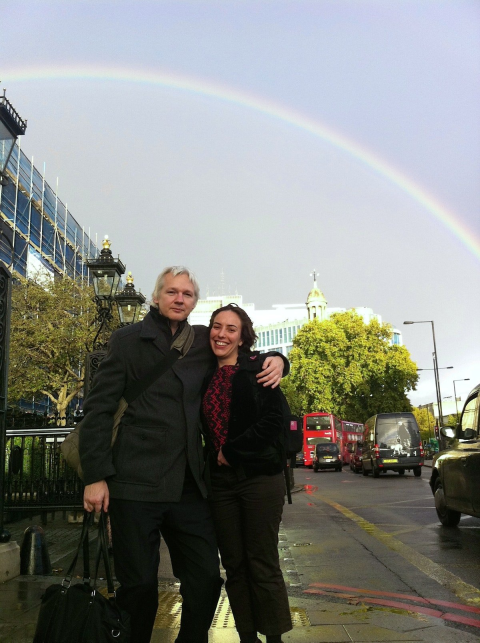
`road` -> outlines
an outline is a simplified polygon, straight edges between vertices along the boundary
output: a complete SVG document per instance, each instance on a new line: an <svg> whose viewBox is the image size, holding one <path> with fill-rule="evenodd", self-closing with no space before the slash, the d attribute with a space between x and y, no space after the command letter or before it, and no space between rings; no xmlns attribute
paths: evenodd
<svg viewBox="0 0 480 643"><path fill-rule="evenodd" d="M334 600L347 600L367 589L372 600L393 608L398 597L414 604L423 603L425 609L451 609L454 627L467 628L470 617L480 619L480 520L464 516L458 528L450 529L441 526L437 518L428 481L430 469L425 468L421 479L408 472L403 476L389 472L376 479L355 474L346 466L342 472L326 471L315 473L311 469L295 468L295 483L305 485L305 491L295 494L293 504L285 507L283 523L288 538L283 551L287 566L291 560L290 581L298 580L298 592L330 596ZM480 637L480 628L467 629Z"/></svg>

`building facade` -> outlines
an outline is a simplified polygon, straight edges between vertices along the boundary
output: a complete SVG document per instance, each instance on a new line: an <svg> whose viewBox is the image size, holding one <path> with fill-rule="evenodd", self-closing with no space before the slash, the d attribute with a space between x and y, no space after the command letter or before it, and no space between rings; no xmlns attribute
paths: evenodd
<svg viewBox="0 0 480 643"><path fill-rule="evenodd" d="M59 198L57 192L45 180L45 176L37 169L17 144L11 155L7 168L8 180L7 185L0 187L0 258L15 271L23 276L30 277L40 272L46 275L67 275L72 278L88 278L86 259L97 257L98 251L96 245Z"/></svg>
<svg viewBox="0 0 480 643"><path fill-rule="evenodd" d="M302 327L311 320L316 319L322 321L330 318L334 313L346 312L347 308L327 308L327 302L317 283L316 273L313 272L314 282L305 304L297 304L275 305L269 310L256 310L254 304L243 304L243 299L241 295L210 297L204 300L199 300L189 319L191 324L203 324L208 325L212 312L218 308L229 303L235 303L243 308L252 319L258 338L255 348L261 352L277 351L287 356L293 347L293 339ZM374 318L382 324L382 317L367 306L348 309L359 314L367 325ZM402 345L402 335L398 329L393 328L391 343L395 345Z"/></svg>
<svg viewBox="0 0 480 643"><path fill-rule="evenodd" d="M0 187L0 258L13 272L29 278L34 278L40 276L52 279L65 276L88 280L87 259L94 258L98 255L97 247L86 232L68 210L67 206L59 199L57 192L45 181L45 177L16 145L11 154L7 168L7 184ZM51 402L46 398L23 400L18 403L23 410L45 413L51 413Z"/></svg>

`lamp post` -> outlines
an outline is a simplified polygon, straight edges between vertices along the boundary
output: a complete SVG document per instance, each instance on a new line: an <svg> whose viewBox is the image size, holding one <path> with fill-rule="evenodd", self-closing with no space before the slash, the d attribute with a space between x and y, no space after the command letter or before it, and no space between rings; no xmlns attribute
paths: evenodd
<svg viewBox="0 0 480 643"><path fill-rule="evenodd" d="M90 389L95 373L106 354L113 316L114 303L117 307L122 327L138 321L141 309L146 299L143 294L135 290L132 274L129 272L126 280L127 284L121 292L117 293L121 277L125 272L125 266L120 260L113 257L111 250L111 243L107 234L102 243L102 249L98 258L87 261L87 268L94 288L97 313L95 321L98 325L98 329L92 344L92 349L87 355L85 370L84 393L85 398Z"/></svg>
<svg viewBox="0 0 480 643"><path fill-rule="evenodd" d="M427 406L426 412L427 410L427 420L428 424L429 440L429 444L431 444L431 437L430 420L430 415L428 407Z"/></svg>
<svg viewBox="0 0 480 643"><path fill-rule="evenodd" d="M95 302L97 309L97 316L96 320L99 324L99 328L93 341L93 349L101 350L105 350L108 342L108 337L107 332L110 324L113 319L112 311L116 293L121 277L125 272L125 265L121 262L119 258L115 259L110 249L111 244L107 234L102 243L102 249L99 257L87 261L87 268L93 284L95 293Z"/></svg>
<svg viewBox="0 0 480 643"><path fill-rule="evenodd" d="M134 285L134 280L131 272L129 272L126 279L127 284L123 290L115 295L115 301L117 305L120 318L121 326L129 325L138 321L139 315L142 307L146 299L142 293L136 292Z"/></svg>
<svg viewBox="0 0 480 643"><path fill-rule="evenodd" d="M87 355L85 368L84 391L84 397L86 397L98 367L105 356L110 332L110 325L113 319L113 304L121 276L125 273L125 266L119 258L115 259L110 249L111 243L106 234L102 244L102 249L98 258L87 260L87 267L89 275L93 284L95 295L94 299L97 309L96 321L98 329L92 344L92 349Z"/></svg>
<svg viewBox="0 0 480 643"><path fill-rule="evenodd" d="M4 508L5 492L4 488L6 445L6 422L7 400L8 366L10 327L11 297L11 274L7 266L12 264L14 251L12 243L12 236L5 226L2 230L1 240L0 267L0 549L4 543L9 543L11 535L4 527ZM19 115L5 96L5 89L3 95L0 99L0 186L5 186L8 182L6 168L17 138L25 133L27 124ZM10 547L10 543L4 547Z"/></svg>
<svg viewBox="0 0 480 643"><path fill-rule="evenodd" d="M450 367L439 367L438 370L447 370L455 368L452 366L448 366ZM420 368L415 369L418 371L433 371L436 369L430 369ZM430 425L429 427L429 436L430 434ZM434 411L433 404L432 406L432 410ZM438 397L437 398L438 400Z"/></svg>
<svg viewBox="0 0 480 643"><path fill-rule="evenodd" d="M432 328L433 344L434 348L433 357L435 380L437 401L438 411L438 416L439 428L443 417L443 413L441 399L440 385L438 369L438 353L437 353L435 336L434 327L434 320L424 320L422 321L404 321L403 323L407 325L425 323L430 323Z"/></svg>
<svg viewBox="0 0 480 643"><path fill-rule="evenodd" d="M456 412L456 422L458 425L459 421L458 404L455 384L456 382L465 381L470 381L470 378L462 378L464 379L453 380L454 393Z"/></svg>

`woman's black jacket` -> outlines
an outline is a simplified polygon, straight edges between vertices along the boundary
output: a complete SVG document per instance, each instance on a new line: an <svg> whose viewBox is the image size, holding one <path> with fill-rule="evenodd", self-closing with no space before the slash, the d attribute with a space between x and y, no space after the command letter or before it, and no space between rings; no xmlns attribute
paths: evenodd
<svg viewBox="0 0 480 643"><path fill-rule="evenodd" d="M239 368L232 378L232 396L227 439L221 450L227 462L243 476L249 477L261 474L273 475L280 472L284 469L283 430L284 425L281 394L278 388L265 387L256 381L256 375L261 369L259 355L254 353L241 353L239 355ZM207 466L213 470L217 467L215 450L211 440L207 421L202 411L202 422L207 454ZM203 388L204 395L214 371L207 375Z"/></svg>

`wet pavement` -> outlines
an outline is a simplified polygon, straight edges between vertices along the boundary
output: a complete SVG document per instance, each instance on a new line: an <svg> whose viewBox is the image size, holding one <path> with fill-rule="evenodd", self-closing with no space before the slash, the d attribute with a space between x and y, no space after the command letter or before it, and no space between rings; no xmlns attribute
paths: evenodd
<svg viewBox="0 0 480 643"><path fill-rule="evenodd" d="M358 582L362 572L361 547L356 540L347 540L358 527L330 507L324 508L320 530L316 525L312 528L310 499L303 486L297 485L292 506L286 506L279 539L279 554L289 593L294 629L282 636L284 643L414 641L475 643L480 640L480 608L460 601L437 583L427 579L425 583L433 599L426 599L400 581L394 570L410 564L393 551L389 551L389 565L393 571L381 581L366 575L367 582ZM32 641L42 593L50 584L61 581L76 548L82 525L68 523L60 513L44 527L53 571L51 576L21 576L0 585L0 643L27 643ZM159 590L160 604L151 643L174 643L178 632L181 604L177 582L172 573L168 552L162 543L159 573ZM223 592L209 637L210 643L238 643L238 638L227 597ZM37 519L6 525L20 546L24 530L31 524L40 524ZM337 555L327 560L325 554L328 547L334 547ZM346 569L358 557L358 566ZM374 561L369 558L366 565L372 567ZM104 590L105 581L99 581L100 588ZM297 482L302 481L303 474L297 476ZM411 569L420 577L421 571Z"/></svg>

